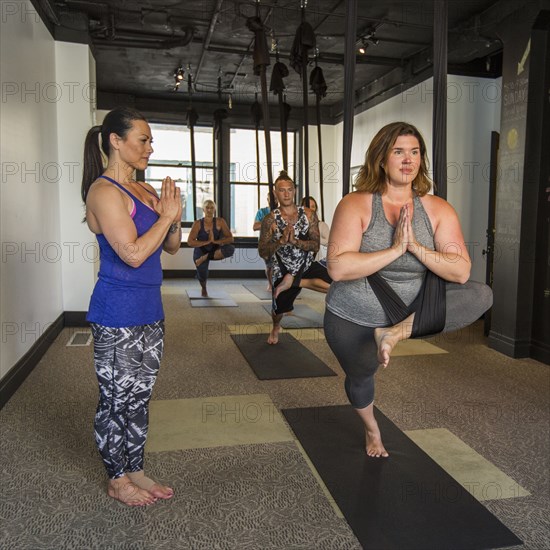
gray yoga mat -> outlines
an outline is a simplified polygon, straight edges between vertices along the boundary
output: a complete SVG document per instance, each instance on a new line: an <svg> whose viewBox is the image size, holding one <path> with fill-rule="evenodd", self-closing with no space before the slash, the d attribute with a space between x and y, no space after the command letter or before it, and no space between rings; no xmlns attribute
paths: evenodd
<svg viewBox="0 0 550 550"><path fill-rule="evenodd" d="M299 328L323 328L323 319L324 315L304 304L299 304L294 306L294 310L290 314L284 315L281 321L281 326L286 329ZM265 304L262 307L271 315L271 305Z"/></svg>
<svg viewBox="0 0 550 550"><path fill-rule="evenodd" d="M201 296L201 288L195 288L193 289L187 289L186 291L189 299L194 300L210 300L214 299L219 300L232 300L231 296L223 290L215 289L217 290L208 290L208 297Z"/></svg>

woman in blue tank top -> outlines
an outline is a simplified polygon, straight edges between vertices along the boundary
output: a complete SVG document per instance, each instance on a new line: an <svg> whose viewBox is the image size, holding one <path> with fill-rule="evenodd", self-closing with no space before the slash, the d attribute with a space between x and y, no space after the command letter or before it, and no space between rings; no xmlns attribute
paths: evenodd
<svg viewBox="0 0 550 550"><path fill-rule="evenodd" d="M100 252L100 265L98 279L91 298L87 319L91 325L94 342L94 359L100 394L94 425L97 445L109 476L108 495L128 505L141 506L172 497L173 490L146 477L143 470L144 450L148 425L148 406L163 351L164 333L164 318L160 289L162 278L160 256L163 250L172 254L178 253L181 241L181 193L169 176L163 180L160 198L152 187L133 178L136 170L144 170L153 151L151 130L143 115L131 109L119 108L108 113L102 125L93 127L88 133L85 144L82 196L86 206L86 221L91 231L96 234ZM102 151L108 159L107 168L103 166L100 148L100 138Z"/></svg>
<svg viewBox="0 0 550 550"><path fill-rule="evenodd" d="M388 457L374 414L374 375L379 366L387 367L394 346L402 339L459 329L478 319L492 305L492 292L486 285L469 281L471 263L457 215L451 205L441 198L428 194L432 184L428 176L426 148L423 138L414 126L400 121L383 127L372 140L356 181L356 191L345 196L336 209L330 234L327 260L329 273L333 280L328 294L324 325L326 338L346 374L345 388L350 402L364 423L366 435L366 453L373 457Z"/></svg>

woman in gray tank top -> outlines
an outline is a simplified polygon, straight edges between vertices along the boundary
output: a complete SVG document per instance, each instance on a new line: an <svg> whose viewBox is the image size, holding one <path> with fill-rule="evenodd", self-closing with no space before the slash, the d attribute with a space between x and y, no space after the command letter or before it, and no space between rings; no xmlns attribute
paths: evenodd
<svg viewBox="0 0 550 550"><path fill-rule="evenodd" d="M393 347L402 339L458 329L478 319L492 305L492 292L486 285L469 281L471 263L457 215L451 205L441 198L429 194L432 184L428 176L426 148L423 138L414 126L400 121L383 127L372 140L356 182L356 191L345 196L338 205L333 219L328 248L328 270L333 281L328 294L324 326L327 340L346 374L345 388L350 402L365 424L367 455L375 457L388 457L374 414L374 375L379 367L388 365Z"/></svg>

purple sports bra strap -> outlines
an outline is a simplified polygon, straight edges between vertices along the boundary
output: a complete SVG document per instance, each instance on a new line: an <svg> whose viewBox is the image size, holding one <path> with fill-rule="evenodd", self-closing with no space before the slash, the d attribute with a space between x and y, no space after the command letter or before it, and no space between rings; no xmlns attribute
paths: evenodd
<svg viewBox="0 0 550 550"><path fill-rule="evenodd" d="M115 180L107 176L103 175L99 176L99 177L107 180L115 185L120 189L126 193L128 195L134 200L135 198L132 194L131 192L126 189L120 184Z"/></svg>

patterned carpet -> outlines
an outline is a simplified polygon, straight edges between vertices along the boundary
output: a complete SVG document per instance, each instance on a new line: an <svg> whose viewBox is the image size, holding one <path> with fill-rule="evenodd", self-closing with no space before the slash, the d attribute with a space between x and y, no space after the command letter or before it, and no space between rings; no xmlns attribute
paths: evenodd
<svg viewBox="0 0 550 550"><path fill-rule="evenodd" d="M91 347L66 347L76 329L65 329L26 381L0 413L2 483L0 505L0 548L28 549L103 548L124 549L180 548L185 549L353 549L361 548L348 525L331 503L294 440L262 442L260 434L254 443L201 447L146 453L146 468L150 475L171 484L177 492L173 500L142 509L128 508L106 497L104 469L94 444L92 426L97 394ZM483 501L486 506L524 541L523 549L550 549L549 498L550 433L549 406L550 368L530 359L514 360L487 348L479 325L429 341L449 353L395 356L388 368L377 376L377 406L403 430L445 428L528 491L531 496ZM337 373L338 377L258 381L230 338L231 331L264 325L270 321L259 300L241 285L245 280L213 280L210 285L227 291L240 307L191 309L185 289L195 287L195 281L166 281L164 293L167 334L165 355L153 397L156 401L268 394L276 409L346 404L342 372L322 336L302 338L302 343ZM302 303L322 312L323 296L304 290Z"/></svg>

